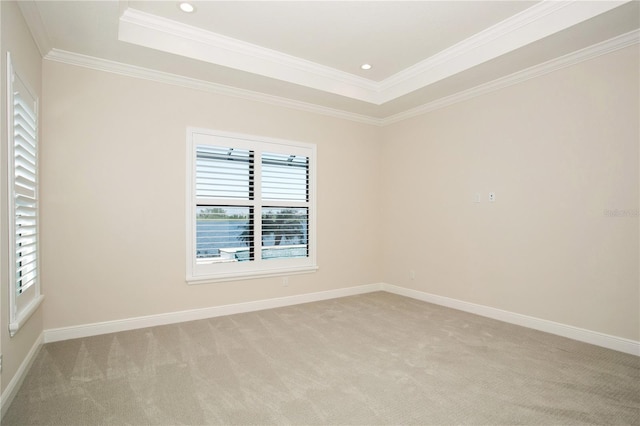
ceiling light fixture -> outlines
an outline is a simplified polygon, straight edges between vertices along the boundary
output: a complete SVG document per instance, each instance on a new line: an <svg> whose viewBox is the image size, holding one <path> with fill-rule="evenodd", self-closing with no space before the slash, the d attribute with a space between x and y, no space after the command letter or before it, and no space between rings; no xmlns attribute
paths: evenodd
<svg viewBox="0 0 640 426"><path fill-rule="evenodd" d="M362 65L361 64L361 69L364 70L370 70L372 67L373 66L367 63L366 63Z"/></svg>
<svg viewBox="0 0 640 426"><path fill-rule="evenodd" d="M181 2L180 4L179 2L179 7L183 12L187 13L191 13L195 11L195 7L191 4L187 2Z"/></svg>

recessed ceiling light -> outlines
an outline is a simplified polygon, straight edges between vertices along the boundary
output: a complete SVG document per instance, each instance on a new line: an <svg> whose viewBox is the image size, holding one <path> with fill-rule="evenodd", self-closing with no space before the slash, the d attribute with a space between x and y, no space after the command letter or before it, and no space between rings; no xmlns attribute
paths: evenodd
<svg viewBox="0 0 640 426"><path fill-rule="evenodd" d="M361 64L361 69L364 70L370 70L372 67L373 66L367 63L366 63L362 65Z"/></svg>
<svg viewBox="0 0 640 426"><path fill-rule="evenodd" d="M179 2L179 7L183 12L187 13L191 13L195 11L195 7L191 4L187 2L181 2L180 4Z"/></svg>

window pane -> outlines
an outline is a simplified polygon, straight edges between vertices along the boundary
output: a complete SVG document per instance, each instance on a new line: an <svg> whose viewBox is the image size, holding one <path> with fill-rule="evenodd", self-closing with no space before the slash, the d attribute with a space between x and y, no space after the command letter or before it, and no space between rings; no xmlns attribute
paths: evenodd
<svg viewBox="0 0 640 426"><path fill-rule="evenodd" d="M262 160L262 200L308 201L308 175L309 167L308 158L303 156L286 155L267 153L263 153Z"/></svg>
<svg viewBox="0 0 640 426"><path fill-rule="evenodd" d="M207 146L197 146L196 151L196 197L216 198L239 199L248 200L253 199L253 151L223 147Z"/></svg>
<svg viewBox="0 0 640 426"><path fill-rule="evenodd" d="M253 228L253 213L251 207L205 206L197 206L196 213L196 257L198 263L214 263L245 261L254 259L252 242Z"/></svg>
<svg viewBox="0 0 640 426"><path fill-rule="evenodd" d="M276 208L264 207L262 214L262 258L264 259L308 257L308 208Z"/></svg>

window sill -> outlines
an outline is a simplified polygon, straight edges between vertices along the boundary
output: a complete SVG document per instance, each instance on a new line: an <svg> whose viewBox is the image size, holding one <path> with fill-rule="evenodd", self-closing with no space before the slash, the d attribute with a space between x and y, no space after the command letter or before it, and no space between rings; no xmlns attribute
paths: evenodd
<svg viewBox="0 0 640 426"><path fill-rule="evenodd" d="M286 276L302 274L314 273L320 268L317 266L304 266L306 267L292 268L287 268L270 270L254 271L238 273L233 273L199 276L188 276L186 281L189 285L206 284L220 282L235 281L244 280L265 278L281 276Z"/></svg>
<svg viewBox="0 0 640 426"><path fill-rule="evenodd" d="M44 295L40 295L32 301L27 307L20 312L15 320L10 322L9 325L10 336L13 337L19 330L29 319L32 315L39 307L44 299Z"/></svg>

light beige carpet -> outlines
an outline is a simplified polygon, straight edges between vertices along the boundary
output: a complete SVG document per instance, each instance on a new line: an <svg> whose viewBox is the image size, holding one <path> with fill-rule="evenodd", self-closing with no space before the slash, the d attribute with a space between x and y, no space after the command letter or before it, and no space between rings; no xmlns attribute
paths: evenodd
<svg viewBox="0 0 640 426"><path fill-rule="evenodd" d="M4 418L2 425L55 424L73 425L120 424L319 424L334 425L419 424L617 424L640 425L640 358L386 293L381 292L289 307L47 344L40 351L23 385Z"/></svg>

